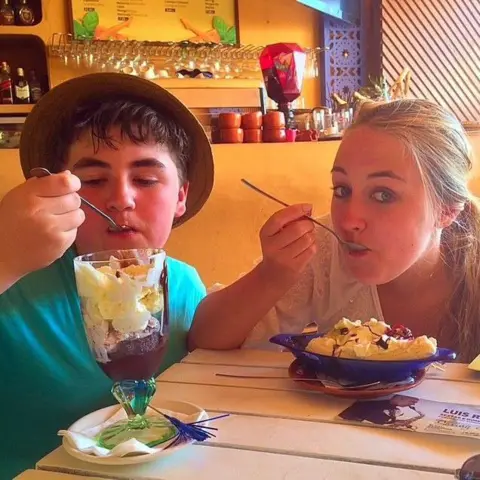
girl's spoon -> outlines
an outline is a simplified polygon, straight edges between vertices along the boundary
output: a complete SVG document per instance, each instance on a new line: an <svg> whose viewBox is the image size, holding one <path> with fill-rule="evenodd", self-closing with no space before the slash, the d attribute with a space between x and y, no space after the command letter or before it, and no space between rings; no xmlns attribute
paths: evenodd
<svg viewBox="0 0 480 480"><path fill-rule="evenodd" d="M342 245L346 246L349 250L354 251L364 251L368 249L365 246L351 242L348 242L344 240L333 230L319 222L310 216L306 215L304 216L309 219L321 227L333 234ZM290 206L290 205L275 197L269 194L252 184L248 181L244 179L241 179L242 183L243 183L253 190L278 203L286 207Z"/></svg>

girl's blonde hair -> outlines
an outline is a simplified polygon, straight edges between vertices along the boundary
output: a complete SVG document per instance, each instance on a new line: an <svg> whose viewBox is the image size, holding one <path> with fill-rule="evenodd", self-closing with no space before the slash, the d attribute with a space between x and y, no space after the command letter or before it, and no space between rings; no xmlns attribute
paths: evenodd
<svg viewBox="0 0 480 480"><path fill-rule="evenodd" d="M462 125L451 112L430 101L418 99L408 99L379 104L368 103L360 111L352 128L363 125L382 130L401 140L417 162L428 195L436 212L461 211L452 225L442 230L441 247L445 260L450 267L454 280L454 291L450 304L449 315L457 327L456 347L458 351L460 360L468 362L480 353L480 205L478 199L471 194L468 187L469 173L472 167L473 151Z"/></svg>

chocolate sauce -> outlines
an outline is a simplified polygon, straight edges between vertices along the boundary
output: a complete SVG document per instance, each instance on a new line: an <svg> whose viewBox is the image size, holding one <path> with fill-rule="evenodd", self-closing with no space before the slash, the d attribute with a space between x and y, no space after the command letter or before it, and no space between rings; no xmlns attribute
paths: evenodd
<svg viewBox="0 0 480 480"><path fill-rule="evenodd" d="M157 373L167 349L167 337L159 332L155 332L147 336L139 339L126 340L118 344L117 348L114 352L110 353L110 361L106 363L98 363L107 376L114 381L129 380L137 380L148 379L152 377Z"/></svg>
<svg viewBox="0 0 480 480"><path fill-rule="evenodd" d="M164 296L163 327L158 330L154 330L148 335L141 338L136 338L125 340L117 344L115 350L109 353L110 361L105 363L97 362L107 376L114 381L129 380L146 380L152 378L157 374L167 349L168 341L167 343L169 328L169 309L168 280L167 267L165 264L160 280L160 284L163 288Z"/></svg>
<svg viewBox="0 0 480 480"><path fill-rule="evenodd" d="M373 336L380 337L381 339L382 335L379 335L373 332L369 325L363 325L366 326L372 335Z"/></svg>
<svg viewBox="0 0 480 480"><path fill-rule="evenodd" d="M387 350L389 346L388 339L389 338L385 339L382 336L376 343L379 347L385 350Z"/></svg>

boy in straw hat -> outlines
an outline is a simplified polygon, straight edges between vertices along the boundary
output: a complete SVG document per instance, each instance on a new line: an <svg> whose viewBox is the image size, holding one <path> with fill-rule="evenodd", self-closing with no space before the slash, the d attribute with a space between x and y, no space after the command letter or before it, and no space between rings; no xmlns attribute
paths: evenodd
<svg viewBox="0 0 480 480"><path fill-rule="evenodd" d="M29 467L59 444L58 429L67 427L81 416L115 402L110 392L111 382L97 366L87 344L74 277L73 260L75 255L105 250L150 247L163 248L173 228L191 218L200 210L210 194L213 183L213 161L209 142L202 128L190 111L168 92L152 83L135 77L117 74L94 74L73 79L57 86L41 99L26 120L20 147L21 166L27 180L7 194L0 204L0 318L2 398L1 420L2 430L0 478L10 479ZM205 289L195 269L177 260L168 257L170 334L168 350L162 368L174 363L186 354L186 339L197 305L205 295ZM120 232L114 231L104 219L91 210L81 208L79 193L126 228ZM46 167L53 175L42 178L29 178L34 167Z"/></svg>

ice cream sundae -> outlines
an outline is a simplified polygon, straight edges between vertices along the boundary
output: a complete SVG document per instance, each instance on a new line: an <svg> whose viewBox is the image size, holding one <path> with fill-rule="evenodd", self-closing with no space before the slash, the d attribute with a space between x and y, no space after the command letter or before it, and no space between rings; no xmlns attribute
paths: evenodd
<svg viewBox="0 0 480 480"><path fill-rule="evenodd" d="M318 354L346 358L374 360L411 360L427 358L435 354L437 350L437 343L435 338L424 336L414 337L410 330L402 325L396 325L392 327L384 322L373 319L363 323L359 320L353 322L343 317L326 335L312 339L306 347L306 351Z"/></svg>
<svg viewBox="0 0 480 480"><path fill-rule="evenodd" d="M97 361L108 376L114 380L150 378L157 371L166 346L167 326L164 315L164 286L161 278L164 272L165 252L159 251L142 262L117 258L112 255L105 261L88 261L79 259L75 260L75 274L87 336Z"/></svg>

